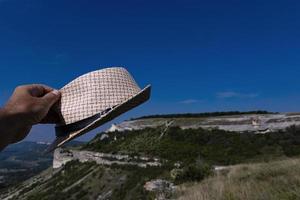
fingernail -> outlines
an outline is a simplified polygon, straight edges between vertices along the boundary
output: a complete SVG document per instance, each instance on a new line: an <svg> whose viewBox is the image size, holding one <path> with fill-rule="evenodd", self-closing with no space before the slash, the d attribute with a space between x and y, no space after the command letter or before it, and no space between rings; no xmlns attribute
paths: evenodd
<svg viewBox="0 0 300 200"><path fill-rule="evenodd" d="M56 95L60 95L60 91L56 90L53 90L52 93Z"/></svg>

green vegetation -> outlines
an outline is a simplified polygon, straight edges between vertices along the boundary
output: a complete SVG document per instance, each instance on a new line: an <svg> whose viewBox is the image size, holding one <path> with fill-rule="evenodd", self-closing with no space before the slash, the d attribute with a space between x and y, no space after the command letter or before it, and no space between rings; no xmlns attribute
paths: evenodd
<svg viewBox="0 0 300 200"><path fill-rule="evenodd" d="M181 169L174 169L170 172L172 176L172 172L177 171L173 178L175 183L178 184L186 182L196 181L200 181L212 174L212 171L211 166L205 163L200 164L193 163L195 164L190 164L186 166Z"/></svg>
<svg viewBox="0 0 300 200"><path fill-rule="evenodd" d="M273 161L268 163L252 164L246 164L233 166L219 173L214 176L210 177L199 183L190 184L185 184L180 187L180 190L178 195L180 200L209 200L213 199L220 200L258 200L262 199L267 200L289 200L300 199L300 158L295 159L286 159L279 161Z"/></svg>
<svg viewBox="0 0 300 200"><path fill-rule="evenodd" d="M33 194L29 195L28 199L33 200L38 200L47 197L47 199L70 199L75 198L73 199L85 197L88 192L82 188L79 184L67 190L65 189L78 181L85 176L92 172L94 166L98 166L91 162L89 163L80 164L78 161L73 161L68 163L67 163L63 170L56 174L48 181L46 185L43 189L33 193ZM23 194L34 189L40 184L33 184L32 186L24 188L24 190L20 192ZM89 198L84 198L87 199Z"/></svg>
<svg viewBox="0 0 300 200"><path fill-rule="evenodd" d="M80 163L77 161L72 161L65 165L63 169L49 180L45 182L41 181L23 189L20 194L28 193L26 198L20 196L20 199L36 200L43 199L53 200L74 199L97 199L101 195L110 194L108 199L114 200L125 199L132 199L133 196L136 199L153 199L153 194L144 190L143 186L146 182L158 177L165 177L167 170L162 167L155 167L141 168L134 166L122 166L114 165L110 167L99 166L94 163Z"/></svg>
<svg viewBox="0 0 300 200"><path fill-rule="evenodd" d="M154 158L157 157L164 159L164 163L170 176L165 179L171 178L174 182L178 184L195 181L198 182L212 175L212 165L231 165L243 163L263 162L267 162L288 157L300 156L300 129L294 126L292 126L283 131L273 132L265 134L243 133L232 132L220 130L189 129L183 130L176 127L171 127L162 137L161 132L162 128L153 129L149 128L142 130L108 133L109 137L100 142L100 134L92 141L84 146L83 149L102 152L113 153L121 153L135 155L143 155ZM179 167L174 167L176 163L180 163ZM144 172L142 176L146 176L148 172Z"/></svg>
<svg viewBox="0 0 300 200"><path fill-rule="evenodd" d="M116 169L121 169L127 174L127 178L125 183L118 188L114 190L111 199L119 200L120 199L130 199L135 196L135 199L154 199L152 194L146 191L145 191L143 187L146 182L159 177L162 178L168 178L168 171L166 168L156 167L141 168L133 166L114 166L111 168Z"/></svg>
<svg viewBox="0 0 300 200"><path fill-rule="evenodd" d="M137 118L131 119L134 120L142 119L157 118L193 118L210 117L225 116L236 115L255 114L274 114L273 112L263 111L259 110L257 111L253 111L241 112L237 111L219 112L215 112L197 113L191 113L175 114L171 114L153 115L145 116Z"/></svg>
<svg viewBox="0 0 300 200"><path fill-rule="evenodd" d="M161 132L160 128L154 129L149 128L144 130L128 131L121 133L117 132L109 133L109 138L100 141L100 134L91 142L85 145L83 149L102 152L115 152L136 155L143 155L162 158L172 163L179 161L185 164L195 163L200 161L207 162L212 165L230 165L248 162L259 161L267 161L283 157L290 157L300 155L300 129L294 126L283 131L273 132L265 134L243 133L231 132L220 130L188 129L184 130L176 127L171 128L160 138ZM116 142L113 138L117 138Z"/></svg>
<svg viewBox="0 0 300 200"><path fill-rule="evenodd" d="M44 180L40 179L36 182L27 186L22 185L19 198L32 200L39 199L95 199L99 198L110 199L151 199L155 198L156 194L143 190L145 182L155 179L161 179L168 180L176 184L188 186L189 188L182 187L181 191L186 199L298 199L300 194L297 189L300 185L300 172L297 168L300 160L294 158L300 156L300 128L293 126L281 131L264 134L256 134L251 132L241 133L215 129L211 130L200 129L181 129L177 127L171 127L164 133L165 127L149 128L141 130L105 133L109 136L101 140L101 134L97 135L92 141L77 149L107 153L126 154L133 156L145 156L153 160L158 157L163 166L142 168L126 165L102 166L92 162L82 163L75 161L70 162L57 172L53 171L49 179ZM213 172L212 165L229 165L224 171ZM192 182L197 184L191 187ZM277 161L281 159L285 161Z"/></svg>

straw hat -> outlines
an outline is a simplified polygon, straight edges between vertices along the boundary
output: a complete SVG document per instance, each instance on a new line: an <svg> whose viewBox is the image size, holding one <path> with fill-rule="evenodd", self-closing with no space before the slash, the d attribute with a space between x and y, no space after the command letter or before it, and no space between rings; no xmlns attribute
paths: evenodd
<svg viewBox="0 0 300 200"><path fill-rule="evenodd" d="M126 69L119 67L112 67L88 73L77 78L65 86L60 90L62 95L58 108L58 112L61 119L61 123L56 125L55 129L56 133L56 139L49 148L49 151L61 146L67 142L88 132L98 127L124 113L145 102L150 98L151 86L149 85L141 90L132 77Z"/></svg>

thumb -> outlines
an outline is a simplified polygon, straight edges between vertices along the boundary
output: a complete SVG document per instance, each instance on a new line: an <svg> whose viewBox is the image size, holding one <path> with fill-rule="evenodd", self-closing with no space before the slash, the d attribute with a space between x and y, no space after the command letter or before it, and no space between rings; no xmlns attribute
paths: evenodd
<svg viewBox="0 0 300 200"><path fill-rule="evenodd" d="M52 91L43 96L42 98L48 108L50 109L52 106L54 104L60 99L61 95L61 93L57 90L52 90Z"/></svg>

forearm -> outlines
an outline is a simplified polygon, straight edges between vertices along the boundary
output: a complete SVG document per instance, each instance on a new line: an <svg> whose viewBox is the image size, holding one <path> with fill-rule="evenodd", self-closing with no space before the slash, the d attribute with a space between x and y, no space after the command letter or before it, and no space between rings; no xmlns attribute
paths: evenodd
<svg viewBox="0 0 300 200"><path fill-rule="evenodd" d="M12 142L13 135L11 134L13 133L12 130L14 128L15 124L11 123L13 122L12 117L4 108L0 108L0 151L2 150Z"/></svg>

